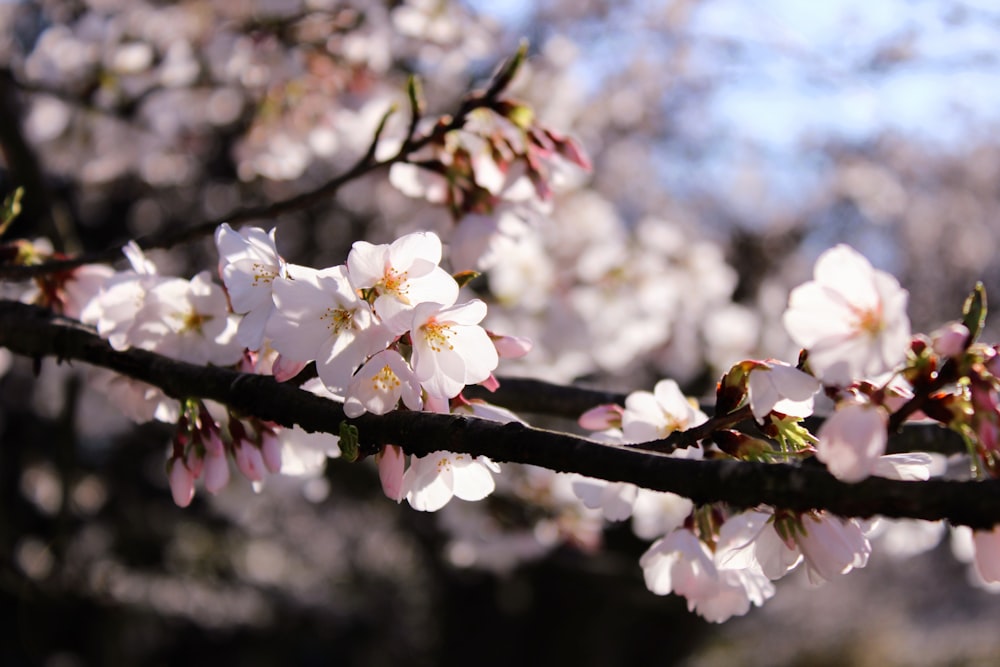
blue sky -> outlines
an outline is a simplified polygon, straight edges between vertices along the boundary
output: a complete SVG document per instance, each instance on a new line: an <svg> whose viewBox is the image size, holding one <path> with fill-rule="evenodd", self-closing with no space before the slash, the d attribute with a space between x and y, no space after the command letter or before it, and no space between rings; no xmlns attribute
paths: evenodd
<svg viewBox="0 0 1000 667"><path fill-rule="evenodd" d="M704 0L697 4L688 26L693 46L693 62L709 77L720 77L708 112L714 135L759 148L761 153L781 156L798 151L803 138L841 137L861 141L887 129L916 136L931 144L949 147L979 133L992 133L1000 116L1000 2L925 0ZM656 53L658 37L655 25L667 0L634 0L617 4L612 20L583 30L589 40L579 67L585 85L599 86L600 73L614 71L625 49L639 48ZM527 0L469 0L481 12L493 15L517 30L531 5ZM888 68L871 67L872 55L888 45L885 56L907 54L907 58ZM639 21L634 14L642 13L653 20Z"/></svg>

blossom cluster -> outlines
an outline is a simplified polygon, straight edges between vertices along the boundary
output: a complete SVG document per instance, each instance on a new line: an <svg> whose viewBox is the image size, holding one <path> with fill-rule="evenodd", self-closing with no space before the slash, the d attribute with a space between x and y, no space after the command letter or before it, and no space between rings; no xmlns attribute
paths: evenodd
<svg viewBox="0 0 1000 667"><path fill-rule="evenodd" d="M653 392L630 393L624 405L600 405L581 416L580 423L602 441L642 447L696 426L698 434L670 455L780 462L815 456L840 480L854 483L872 475L901 480L925 480L943 471L941 458L926 453L886 454L890 422L929 417L965 435L976 468L997 476L998 366L996 348L976 343L971 328L981 327L985 307L978 290L966 302L965 319L937 330L931 337L912 337L906 309L907 294L890 275L873 268L866 258L847 246L838 246L819 256L813 279L792 291L784 318L788 334L804 348L797 366L773 359L740 361L718 382L714 417L710 418L687 401L673 380L660 381ZM866 565L876 536L896 535L894 551L921 551L938 543L940 530L911 530L896 522L844 519L822 511L797 512L766 506L743 509L717 504L697 506L685 499L631 485L579 478L573 487L583 502L613 522L631 518L638 537L655 540L640 560L648 588L658 594L674 593L687 598L689 608L711 621L721 622L767 600L776 592L772 583L804 563L810 581L819 584ZM972 531L968 551L982 581L997 582L997 531ZM801 422L818 410L827 417L814 436ZM751 426L737 431L731 427L749 420Z"/></svg>
<svg viewBox="0 0 1000 667"><path fill-rule="evenodd" d="M225 283L234 312L243 316L235 336L252 352L267 348L274 374L285 380L313 362L324 392L343 403L346 416L355 418L367 412L382 415L402 404L408 410L450 411L450 400L456 398L467 384L495 382L492 373L499 361L499 350L511 349L479 325L486 313L486 306L479 298L459 303L460 284L440 266L443 245L435 233L421 232L406 235L387 245L356 241L345 264L319 270L285 262L277 252L273 236L253 227L240 233L223 224L215 235L220 254L219 272ZM454 496L477 501L493 491L492 473L499 471L489 459L441 452L414 458L405 473L401 450L390 445L378 458L385 493L398 501L404 497L417 509L436 511Z"/></svg>
<svg viewBox="0 0 1000 667"><path fill-rule="evenodd" d="M495 335L481 326L487 308L479 298L460 302L461 284L441 266L444 247L431 231L408 234L387 245L356 241L344 264L321 269L290 263L278 253L274 230L221 226L216 231L219 285L206 270L189 280L166 276L133 244L126 248L129 270L89 266L40 279L24 297L90 324L114 349L140 348L194 364L228 366L285 380L301 376L303 388L341 403L348 418L397 410L452 412L503 422L519 421L517 414L461 396L467 384L498 385L493 373L501 356L518 357L531 348L525 339ZM962 318L927 336L911 336L905 289L848 246L837 246L818 257L813 279L792 291L783 319L789 336L804 348L796 364L773 359L739 361L719 381L711 418L683 394L676 380L661 380L651 392L635 391L620 405L600 405L580 416L580 425L609 446L653 448L672 442L670 457L785 462L814 457L843 482L856 482L873 475L902 480L925 480L942 471L939 459L924 453L886 454L889 430L906 419L931 418L963 434L978 476L1000 476L1000 363L997 348L976 342L985 317L985 297L979 288L968 298ZM683 497L620 483L572 476L570 485L582 509L610 522L631 519L635 534L651 543L639 562L651 592L685 596L690 609L717 623L744 613L775 595L775 582L802 564L811 583L823 583L867 564L874 540L896 534L896 552L928 548L940 539L940 529L904 532L885 521L848 520L823 511L795 511L764 505L749 508L696 504ZM257 487L272 473L309 474L319 470L328 456L356 456L356 444L285 428L193 398L178 402L151 386L105 372L97 377L131 417L178 422L166 468L175 503L184 507L192 501L198 479L208 493L218 493L230 481L230 463ZM407 460L401 447L386 445L375 457L385 495L424 511L440 511L453 498L476 502L493 493L499 467L486 457L443 451ZM998 582L998 530L977 530L963 537L982 581ZM555 543L544 531L516 549L537 555ZM587 522L579 522L563 536L592 544ZM816 413L826 416L815 435L802 422ZM40 248L22 243L18 252L27 257ZM553 498L559 475L548 479ZM562 513L575 512L563 500Z"/></svg>

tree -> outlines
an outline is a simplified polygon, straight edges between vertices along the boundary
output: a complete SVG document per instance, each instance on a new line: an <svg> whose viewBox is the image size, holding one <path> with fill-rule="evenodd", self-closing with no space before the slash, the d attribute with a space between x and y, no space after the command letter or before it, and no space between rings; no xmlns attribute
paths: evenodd
<svg viewBox="0 0 1000 667"><path fill-rule="evenodd" d="M812 578L829 579L866 564L871 546L857 517L909 517L973 527L979 575L994 580L995 481L929 480L935 461L927 455L883 460L886 451L965 451L977 477L994 476L997 409L994 347L979 342L986 316L985 289L973 289L957 321L927 337L910 338L906 291L853 250L841 245L820 257L813 280L795 289L783 318L789 335L806 353L794 365L773 360L718 363L742 344L711 332L742 321L731 301L738 278L717 250L654 218L624 226L600 196L580 187L589 163L576 141L546 123L514 93L527 53L525 46L445 113L427 110L456 89L455 78L429 70L420 47L475 43L477 26L467 15L405 5L239 16L164 36L134 33L136 14L83 11L65 18L69 30L47 32L2 81L32 106L28 114L8 107L3 142L12 180L25 184L6 203L7 240L43 228L68 257L22 238L5 244L4 279L30 281L0 307L0 345L45 367L44 357L89 363L116 372L75 380L77 386L100 387L135 419L176 422L165 475L177 505L191 504L197 478L210 494L227 487L231 461L255 485L290 462L315 475L332 451L351 462L375 457L386 494L420 509L438 510L453 497L480 501L509 476L512 480L471 533L459 514L449 519L453 562L489 561L500 568L568 542L593 547L601 526L560 484L609 520L645 516L639 537L654 541L641 559L648 589L681 594L704 617L719 622L773 596L772 582L804 559ZM500 357L524 354L526 342L497 333L508 330L538 340L534 361L559 381L601 372L620 377L654 361L695 388L713 376L704 361L728 368L716 387L712 418L687 403L676 382L626 395L570 385L492 376ZM8 507L19 504L17 477L43 512L46 471L9 450ZM22 571L44 556L73 564L74 539L49 550L19 536L14 528L9 545ZM190 249L176 272L185 275L217 264L224 289L205 271L190 280L166 277L138 249ZM123 233L120 221L98 226L102 233L74 239L86 227L88 199L103 189L99 209L129 208L133 229ZM63 146L45 160L83 167L57 191L24 135ZM380 21L407 36L398 63L385 63L374 50ZM53 512L66 523L75 465L65 459ZM802 426L820 389L837 404L827 423ZM555 420L545 430L524 425L514 413L580 421L598 440ZM162 187L144 195L145 208L113 191L131 179ZM498 461L593 477L572 480L527 469L493 478ZM458 303L460 285L494 305L515 304L481 327L487 307L479 297ZM80 139L114 144L96 160L81 159ZM951 428L911 427L903 423L918 411ZM274 237L298 229L299 245L279 254ZM131 272L95 266L117 259L125 247ZM448 240L453 275L441 269L441 233ZM312 244L311 266L284 260ZM107 242L146 230L135 247ZM195 243L214 234L219 258ZM274 220L275 234L240 224ZM577 216L575 228L558 224L561 209ZM76 61L53 55L72 46L83 56ZM390 65L417 71L405 83ZM426 201L416 215L402 195ZM70 400L63 423L80 418ZM67 87L80 74L91 84ZM336 434L317 443L308 433ZM330 493L312 479L312 494ZM170 135L195 149L185 154Z"/></svg>

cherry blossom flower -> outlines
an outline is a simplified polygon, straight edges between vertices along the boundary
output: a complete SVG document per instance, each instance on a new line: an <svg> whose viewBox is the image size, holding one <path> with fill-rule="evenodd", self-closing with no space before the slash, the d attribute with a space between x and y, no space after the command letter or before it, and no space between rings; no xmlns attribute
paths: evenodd
<svg viewBox="0 0 1000 667"><path fill-rule="evenodd" d="M801 531L796 531L794 538L806 564L810 581L817 583L830 580L839 575L845 574L856 568L865 567L871 552L871 546L860 523L853 519L844 519L822 512L806 514L801 519Z"/></svg>
<svg viewBox="0 0 1000 667"><path fill-rule="evenodd" d="M658 596L674 593L693 599L712 590L717 573L713 557L707 546L688 529L678 529L657 540L639 559L647 588Z"/></svg>
<svg viewBox="0 0 1000 667"><path fill-rule="evenodd" d="M350 380L344 405L344 413L351 418L357 417L366 412L381 415L395 409L400 399L410 410L422 410L422 402L419 383L413 371L403 357L397 351L388 349L377 353L368 360Z"/></svg>
<svg viewBox="0 0 1000 667"><path fill-rule="evenodd" d="M675 430L685 430L707 421L707 415L690 403L674 380L662 380L655 385L653 393L642 391L634 392L627 397L622 418L622 429L627 442L646 442L664 438Z"/></svg>
<svg viewBox="0 0 1000 667"><path fill-rule="evenodd" d="M178 401L168 397L157 387L129 377L99 368L93 368L89 376L90 388L105 395L109 402L121 411L127 417L138 423L143 423L153 420L174 424L180 416L180 405Z"/></svg>
<svg viewBox="0 0 1000 667"><path fill-rule="evenodd" d="M810 581L820 583L866 565L871 550L871 546L860 523L853 519L847 520L822 512L776 518L771 512L749 511L729 518L721 527L715 557L723 566L734 569L757 568L770 579L779 579L801 562L805 562Z"/></svg>
<svg viewBox="0 0 1000 667"><path fill-rule="evenodd" d="M655 594L662 595L672 592L687 598L688 610L696 612L711 622L721 623L735 615L745 615L752 604L758 606L774 595L775 590L769 579L755 567L731 568L719 564L706 545L687 529L678 529L657 541L643 554L640 561L647 587Z"/></svg>
<svg viewBox="0 0 1000 667"><path fill-rule="evenodd" d="M486 304L477 299L463 304L446 307L438 303L421 303L414 308L411 331L413 346L412 365L417 378L428 393L439 397L448 398L458 395L466 385L481 382L489 378L499 361L496 349L485 330L477 325L486 316Z"/></svg>
<svg viewBox="0 0 1000 667"><path fill-rule="evenodd" d="M237 232L225 223L216 228L215 241L220 256L219 273L227 289L233 312L244 315L236 334L238 340L250 350L257 350L262 346L266 322L275 309L272 296L272 285L275 278L287 276L284 260L278 255L275 242L275 229L268 233L259 228L249 227Z"/></svg>
<svg viewBox="0 0 1000 667"><path fill-rule="evenodd" d="M435 302L449 307L457 299L459 287L456 281L438 265L441 259L442 247L439 237L430 231L405 235L388 245L375 245L362 241L355 242L348 257L347 266L353 284L360 289L372 288L378 295L374 303L374 309L387 327L396 335L404 334L410 327L410 313L417 304L424 302Z"/></svg>
<svg viewBox="0 0 1000 667"><path fill-rule="evenodd" d="M499 473L501 468L486 457L442 451L436 451L424 457L411 457L411 462L403 477L403 494L413 508L422 511L436 511L445 505L454 497L469 501L481 500L494 491L495 484L491 473Z"/></svg>
<svg viewBox="0 0 1000 667"><path fill-rule="evenodd" d="M826 465L831 474L843 481L850 482L860 481L871 474L880 458L884 453L888 438L887 430L888 414L882 406L853 402L839 404L835 413L824 422L817 433L816 457Z"/></svg>
<svg viewBox="0 0 1000 667"><path fill-rule="evenodd" d="M694 504L690 499L668 492L662 492L639 488L638 492L632 506L632 529L634 534L641 539L652 540L659 536L664 535L682 526L684 522L694 509Z"/></svg>
<svg viewBox="0 0 1000 667"><path fill-rule="evenodd" d="M813 377L788 364L772 360L755 365L748 375L748 398L752 413L757 421L762 423L765 418L772 410L794 417L807 417L813 413L813 397L821 388L820 382Z"/></svg>
<svg viewBox="0 0 1000 667"><path fill-rule="evenodd" d="M154 263L147 259L137 244L133 240L121 250L131 264L132 269L115 273L104 281L98 294L91 299L84 307L80 315L81 320L96 327L99 335L107 340L114 349L123 350L129 347L129 331L136 322L136 315L142 307L148 290L167 279L158 275L157 269Z"/></svg>
<svg viewBox="0 0 1000 667"><path fill-rule="evenodd" d="M232 365L242 359L243 347L235 338L237 323L229 314L225 296L220 286L213 284L207 271L203 271L189 281L178 278L166 280L149 289L126 337L127 342L132 346L154 351L172 358L196 364Z"/></svg>
<svg viewBox="0 0 1000 667"><path fill-rule="evenodd" d="M371 355L386 348L394 336L378 323L368 303L359 298L344 266L340 265L319 271L308 269L297 271L294 279L276 278L272 284L276 310L266 326L266 334L271 340L271 344L287 361L306 362L316 360L318 376L333 393L342 394L347 388L355 369Z"/></svg>
<svg viewBox="0 0 1000 667"><path fill-rule="evenodd" d="M868 378L889 371L904 360L910 339L910 323L906 313L908 294L890 274L874 269L865 257L846 245L840 245L822 254L815 265L814 280L795 288L790 294L788 307L783 316L785 328L796 343L809 351L809 364L815 375L826 384L845 386L858 379Z"/></svg>
<svg viewBox="0 0 1000 667"><path fill-rule="evenodd" d="M588 508L601 510L604 518L610 521L621 521L630 517L633 511L633 507L640 489L636 485L624 482L613 482L581 476L574 476L572 487L574 492Z"/></svg>
<svg viewBox="0 0 1000 667"><path fill-rule="evenodd" d="M339 447L339 437L321 432L308 432L298 427L277 429L276 436L281 444L281 474L286 476L311 477L321 474L328 458L338 458L341 453ZM303 389L309 389L304 384Z"/></svg>

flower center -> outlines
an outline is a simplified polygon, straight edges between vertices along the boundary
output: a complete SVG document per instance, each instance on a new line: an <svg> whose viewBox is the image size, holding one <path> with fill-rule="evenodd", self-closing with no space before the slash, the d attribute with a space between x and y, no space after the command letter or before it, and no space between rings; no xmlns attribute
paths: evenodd
<svg viewBox="0 0 1000 667"><path fill-rule="evenodd" d="M449 340L455 333L448 324L431 321L421 326L421 327L428 345L435 352L441 352L445 349L454 350L454 347Z"/></svg>
<svg viewBox="0 0 1000 667"><path fill-rule="evenodd" d="M194 331L192 332L202 333L202 328L205 323L213 319L212 315L203 314L191 310L185 313L178 313L181 324L180 331L185 332Z"/></svg>
<svg viewBox="0 0 1000 667"><path fill-rule="evenodd" d="M866 310L855 310L854 314L856 319L855 327L858 332L866 333L873 337L878 336L885 326L885 323L882 316L881 307L876 307Z"/></svg>
<svg viewBox="0 0 1000 667"><path fill-rule="evenodd" d="M377 392L388 392L396 390L401 384L401 382L396 374L395 374L387 363L381 370L372 377L372 382L373 390Z"/></svg>
<svg viewBox="0 0 1000 667"><path fill-rule="evenodd" d="M336 334L340 334L343 330L351 327L355 311L353 310L327 308L323 315L319 316L321 320L328 320L327 326Z"/></svg>
<svg viewBox="0 0 1000 667"><path fill-rule="evenodd" d="M382 280L380 284L384 293L390 293L403 303L409 305L410 301L407 295L408 289L408 271L398 272L391 268L387 268L385 272Z"/></svg>
<svg viewBox="0 0 1000 667"><path fill-rule="evenodd" d="M252 280L252 286L257 287L261 284L270 284L277 275L277 272L270 267L259 263L254 263L252 266L252 271L253 275Z"/></svg>

